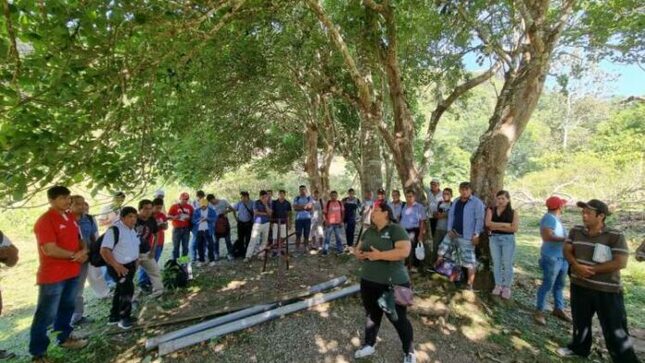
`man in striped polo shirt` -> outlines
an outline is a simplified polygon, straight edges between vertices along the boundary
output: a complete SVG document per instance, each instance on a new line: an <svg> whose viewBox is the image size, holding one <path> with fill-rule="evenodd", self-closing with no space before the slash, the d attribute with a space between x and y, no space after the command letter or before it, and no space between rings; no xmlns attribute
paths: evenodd
<svg viewBox="0 0 645 363"><path fill-rule="evenodd" d="M607 228L604 222L609 213L608 207L604 202L593 199L586 203L578 201L577 206L582 208L582 218L584 226L577 226L570 230L569 235L565 242L564 254L571 267L571 304L573 319L573 340L568 346L558 349L558 354L564 357L576 355L586 357L590 354L592 339L592 317L597 313L602 329L606 345L613 362L638 362L627 328L627 322L619 270L626 268L629 253L624 235L619 231Z"/></svg>

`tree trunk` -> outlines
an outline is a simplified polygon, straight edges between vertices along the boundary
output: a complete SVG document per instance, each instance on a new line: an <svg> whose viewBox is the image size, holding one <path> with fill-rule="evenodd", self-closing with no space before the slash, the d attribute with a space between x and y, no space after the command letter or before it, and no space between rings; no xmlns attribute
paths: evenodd
<svg viewBox="0 0 645 363"><path fill-rule="evenodd" d="M311 191L316 190L322 191L323 186L322 185L318 165L318 129L316 125L312 123L306 123L305 140L305 147L306 153L305 168L308 178L309 184Z"/></svg>
<svg viewBox="0 0 645 363"><path fill-rule="evenodd" d="M492 205L497 192L503 188L505 172L512 148L523 132L536 106L542 91L549 65L548 56L542 59L542 61L519 70L519 72L508 72L505 77L505 82L499 97L493 114L489 121L489 129L481 136L479 146L471 158L471 181L475 193L488 205Z"/></svg>
<svg viewBox="0 0 645 363"><path fill-rule="evenodd" d="M382 162L380 148L380 139L374 127L368 122L363 122L361 130L361 172L359 173L361 177L361 191L363 195L368 191L375 193L379 188L383 187L382 167Z"/></svg>

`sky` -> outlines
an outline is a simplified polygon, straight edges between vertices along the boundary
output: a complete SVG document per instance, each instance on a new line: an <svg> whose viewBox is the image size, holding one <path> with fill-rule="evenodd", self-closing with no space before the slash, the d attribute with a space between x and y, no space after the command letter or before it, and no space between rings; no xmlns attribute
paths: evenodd
<svg viewBox="0 0 645 363"><path fill-rule="evenodd" d="M645 96L645 71L636 65L628 65L610 62L606 60L600 63L600 67L603 71L617 75L615 82L609 86L611 91L606 93L607 96L629 97L630 96ZM476 63L474 53L466 54L465 60L466 68L476 72L483 71L489 67L490 63L486 62L482 67ZM551 88L555 83L555 77L548 77L546 87Z"/></svg>

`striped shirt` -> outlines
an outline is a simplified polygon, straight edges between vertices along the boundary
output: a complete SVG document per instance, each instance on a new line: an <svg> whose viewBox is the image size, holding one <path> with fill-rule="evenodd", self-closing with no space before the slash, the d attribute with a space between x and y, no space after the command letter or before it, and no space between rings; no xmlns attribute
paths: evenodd
<svg viewBox="0 0 645 363"><path fill-rule="evenodd" d="M588 235L588 232L584 226L576 226L570 230L569 235L565 242L573 247L573 253L578 263L591 266L597 265L601 263L598 258L594 262L594 253L596 249L603 249L605 245L611 252L611 256L619 255L628 256L629 252L627 244L624 235L619 231L605 227L599 235L593 236ZM588 278L578 277L572 270L571 279L571 283L584 287L595 290L604 292L617 293L622 291L620 275L620 270L608 273L596 274ZM611 257L606 262L611 261Z"/></svg>

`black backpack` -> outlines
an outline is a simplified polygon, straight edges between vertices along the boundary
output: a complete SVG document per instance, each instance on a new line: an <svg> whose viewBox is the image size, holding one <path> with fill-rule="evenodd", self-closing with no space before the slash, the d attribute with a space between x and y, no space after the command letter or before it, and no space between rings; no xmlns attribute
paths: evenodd
<svg viewBox="0 0 645 363"><path fill-rule="evenodd" d="M106 266L106 262L103 258L100 253L102 243L105 235L108 231L112 230L114 234L114 246L116 246L119 241L119 230L117 226L112 226L102 235L96 240L91 242L89 248L89 260L91 265L95 267L99 267Z"/></svg>
<svg viewBox="0 0 645 363"><path fill-rule="evenodd" d="M187 287L188 283L188 272L185 266L180 264L175 260L172 259L167 261L164 267L162 274L162 278L163 284L166 289L173 290L177 288L183 288Z"/></svg>

